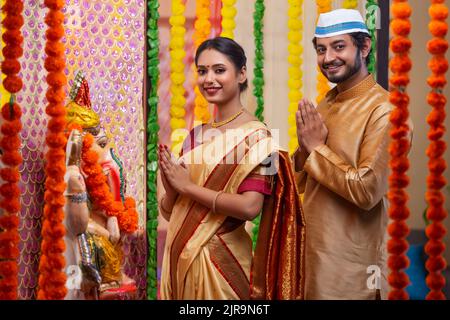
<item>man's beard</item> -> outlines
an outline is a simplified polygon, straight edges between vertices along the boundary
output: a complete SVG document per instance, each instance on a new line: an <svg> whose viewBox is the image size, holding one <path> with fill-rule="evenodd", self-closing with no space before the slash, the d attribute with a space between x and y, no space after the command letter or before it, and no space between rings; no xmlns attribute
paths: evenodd
<svg viewBox="0 0 450 320"><path fill-rule="evenodd" d="M326 69L324 65L323 69L325 72L321 71L329 81L336 84L344 82L349 79L357 73L359 72L362 66L361 57L361 51L358 49L355 59L354 65L349 67L347 66L346 72L342 75L329 75L326 73ZM333 66L333 63L329 65Z"/></svg>

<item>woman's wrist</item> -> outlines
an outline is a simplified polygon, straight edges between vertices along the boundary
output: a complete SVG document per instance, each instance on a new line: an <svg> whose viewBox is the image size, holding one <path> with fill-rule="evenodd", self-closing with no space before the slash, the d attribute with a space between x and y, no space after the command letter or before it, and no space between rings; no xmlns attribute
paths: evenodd
<svg viewBox="0 0 450 320"><path fill-rule="evenodd" d="M184 196L188 196L192 194L193 193L193 189L197 186L193 183L189 183L182 187L181 191L180 189L180 194Z"/></svg>
<svg viewBox="0 0 450 320"><path fill-rule="evenodd" d="M165 213L169 215L172 213L172 210L165 209L167 208L165 203L166 195L164 196L160 199L159 206L162 212L163 211Z"/></svg>

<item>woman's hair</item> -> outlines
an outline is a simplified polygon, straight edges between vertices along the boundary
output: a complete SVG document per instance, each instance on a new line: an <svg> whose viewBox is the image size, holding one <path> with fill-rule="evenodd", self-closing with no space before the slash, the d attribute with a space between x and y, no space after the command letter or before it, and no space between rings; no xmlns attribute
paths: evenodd
<svg viewBox="0 0 450 320"><path fill-rule="evenodd" d="M195 59L195 64L197 67L199 57L201 53L207 49L213 49L227 56L229 60L233 63L239 72L243 67L246 67L246 63L247 59L244 50L238 43L233 40L229 38L221 37L217 37L205 41L199 46L196 52ZM248 86L248 81L247 78L243 84L239 84L240 92L243 92Z"/></svg>

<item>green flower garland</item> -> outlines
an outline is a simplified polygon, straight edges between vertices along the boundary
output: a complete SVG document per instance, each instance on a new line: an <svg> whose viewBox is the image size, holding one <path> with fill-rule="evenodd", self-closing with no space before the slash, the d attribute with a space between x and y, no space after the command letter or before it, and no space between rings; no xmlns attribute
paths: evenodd
<svg viewBox="0 0 450 320"><path fill-rule="evenodd" d="M256 0L255 5L255 10L253 14L254 22L254 35L255 45L254 74L253 84L254 86L253 93L256 99L257 107L255 111L255 115L259 120L263 122L264 120L263 111L264 113L264 76L263 72L264 60L264 49L263 45L264 37L263 30L264 26L263 23L264 13L265 9L264 0Z"/></svg>
<svg viewBox="0 0 450 320"><path fill-rule="evenodd" d="M370 57L370 64L368 65L368 69L369 73L375 75L376 71L376 67L377 45L377 37L376 39L377 24L376 22L378 9L379 9L377 0L367 0L366 7L366 22L372 41Z"/></svg>
<svg viewBox="0 0 450 320"><path fill-rule="evenodd" d="M254 75L253 84L254 86L253 93L256 99L257 105L255 112L255 116L262 122L264 122L264 75L263 71L264 61L264 49L263 44L264 38L263 29L264 27L263 22L265 7L264 0L256 0L253 14L254 22L255 57L254 62ZM260 215L253 220L254 226L252 232L252 236L253 248L255 248L259 230L260 219Z"/></svg>
<svg viewBox="0 0 450 320"><path fill-rule="evenodd" d="M155 300L157 296L157 237L158 215L157 192L157 155L158 133L159 129L157 112L158 100L157 90L159 78L159 45L158 24L159 14L158 12L159 4L157 0L148 0L148 27L147 32L148 44L147 59L148 57L147 74L151 84L148 100L147 135L148 142L147 147L147 201L146 205L147 211L147 222L146 226L149 252L148 251L147 272L147 299L151 300Z"/></svg>

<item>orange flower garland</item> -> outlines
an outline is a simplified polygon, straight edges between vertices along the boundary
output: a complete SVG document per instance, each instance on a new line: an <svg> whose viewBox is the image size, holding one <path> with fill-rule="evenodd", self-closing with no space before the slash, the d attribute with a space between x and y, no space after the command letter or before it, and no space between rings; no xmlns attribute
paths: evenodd
<svg viewBox="0 0 450 320"><path fill-rule="evenodd" d="M391 114L390 120L392 124L391 134L392 140L389 150L391 157L390 165L392 172L389 178L389 189L388 196L390 203L389 216L393 222L388 225L388 232L391 238L388 242L388 250L389 254L388 265L391 270L388 279L391 289L388 298L392 300L407 300L408 296L405 289L409 282L408 277L404 271L409 265L409 261L405 254L409 246L405 239L410 230L405 221L409 215L409 210L406 205L408 198L405 188L409 185L409 179L406 173L409 167L409 161L407 156L410 146L410 142L408 138L409 128L407 124L409 99L406 88L409 82L409 74L412 64L408 54L412 42L408 38L411 27L409 19L412 10L406 0L394 0L392 4L393 19L390 24L393 35L390 44L390 48L394 55L390 62L390 67L392 74L390 81L391 86L390 93L390 101L395 107Z"/></svg>
<svg viewBox="0 0 450 320"><path fill-rule="evenodd" d="M91 200L95 207L103 211L109 216L115 216L117 217L120 230L130 233L137 230L138 222L138 214L136 210L136 204L133 198L127 197L124 203L120 201L115 201L113 196L107 183L107 179L100 164L98 163L99 155L93 150L91 148L94 142L94 137L90 134L86 134L83 140L82 155L82 167L83 171L86 175L86 185Z"/></svg>
<svg viewBox="0 0 450 320"><path fill-rule="evenodd" d="M46 42L45 51L47 55L45 62L45 67L48 72L47 77L48 89L46 95L48 102L46 112L50 117L46 139L48 150L46 154L46 162L45 201L42 230L41 257L39 267L39 288L37 298L41 300L55 300L64 298L67 291L65 286L66 276L63 270L65 266L65 260L63 255L65 248L64 238L65 230L63 223L64 215L63 208L65 201L64 192L65 188L64 175L66 170L65 161L65 146L67 140L64 133L66 110L63 103L65 98L64 87L66 83L66 78L64 74L65 61L64 56L64 46L60 41L64 34L63 22L65 17L61 11L65 3L63 0L45 0L44 4L49 10L46 16L45 21L49 28L46 32Z"/></svg>
<svg viewBox="0 0 450 320"><path fill-rule="evenodd" d="M209 36L211 32L211 25L210 18L211 14L210 7L210 0L196 0L196 19L194 25L194 36L193 34L195 48L197 49L203 41L205 41ZM210 119L209 107L208 103L201 93L196 83L194 88L195 96L195 104L194 113L197 121L198 119L202 123L207 123ZM197 75L196 69L194 72Z"/></svg>
<svg viewBox="0 0 450 320"><path fill-rule="evenodd" d="M445 112L446 98L442 92L447 83L445 75L449 66L445 56L448 49L448 43L445 39L448 28L446 21L448 14L448 9L445 5L443 0L432 0L429 12L431 19L429 29L433 37L427 44L427 48L432 57L428 64L432 74L427 81L432 89L427 98L428 102L433 108L427 118L430 128L428 136L431 142L427 150L429 173L427 180L427 186L426 199L428 204L427 217L432 222L426 229L426 233L429 239L425 247L425 251L428 256L426 267L429 273L426 279L426 283L430 290L426 298L428 300L445 300L446 298L442 290L445 285L445 279L442 275L442 270L446 269L446 262L442 256L445 249L442 239L447 231L442 222L448 214L444 208L444 196L441 190L446 184L443 174L447 166L443 157L446 147L443 137L445 132L444 120L446 116Z"/></svg>
<svg viewBox="0 0 450 320"><path fill-rule="evenodd" d="M21 68L19 60L23 52L22 48L23 38L20 29L24 23L22 15L23 9L23 1L7 0L2 9L6 15L2 25L6 30L3 36L5 47L3 51L5 60L1 64L2 71L6 76L3 82L4 87L11 95L11 101L3 106L1 112L4 122L1 129L3 136L0 142L0 146L3 152L1 159L5 167L0 170L0 175L4 182L0 187L0 193L3 199L0 205L4 212L0 216L0 300L13 300L17 299L18 278L19 236L18 232L20 204L20 191L18 187L18 183L20 176L18 167L22 162L20 147L21 141L19 136L22 127L21 120L21 107L14 100L14 96L22 87L22 81L18 74Z"/></svg>

